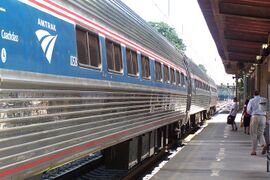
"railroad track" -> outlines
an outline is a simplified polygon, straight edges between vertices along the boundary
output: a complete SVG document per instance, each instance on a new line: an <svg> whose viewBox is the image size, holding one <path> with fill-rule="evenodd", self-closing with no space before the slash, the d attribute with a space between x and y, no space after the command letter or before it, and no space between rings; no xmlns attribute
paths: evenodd
<svg viewBox="0 0 270 180"><path fill-rule="evenodd" d="M183 146L180 140L177 145L175 144L170 144L156 153L154 156L147 158L138 164L130 170L108 169L105 166L104 159L101 152L96 153L69 163L62 166L46 172L39 178L42 180L64 180L68 179L77 180L119 180L142 179L146 174L150 172L161 162L168 159L172 152L178 147ZM187 133L183 139L190 134L195 133L197 129L193 129L190 133Z"/></svg>

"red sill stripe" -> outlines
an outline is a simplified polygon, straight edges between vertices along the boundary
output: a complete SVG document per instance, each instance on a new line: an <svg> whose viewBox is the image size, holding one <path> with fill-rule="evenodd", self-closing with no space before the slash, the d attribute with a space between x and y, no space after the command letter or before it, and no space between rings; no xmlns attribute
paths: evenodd
<svg viewBox="0 0 270 180"><path fill-rule="evenodd" d="M140 130L144 130L153 126L165 124L165 123L159 122L154 122L154 123L146 125L146 126L136 128L129 130L128 130L115 134L102 138L80 146L74 147L62 152L40 159L34 161L17 167L0 172L0 177L4 177L33 167L49 161L54 160L63 156L80 151L84 150L90 147L96 146L108 141L116 138L123 137L123 136L133 134L140 131ZM169 121L167 119L166 123L167 123L171 121Z"/></svg>

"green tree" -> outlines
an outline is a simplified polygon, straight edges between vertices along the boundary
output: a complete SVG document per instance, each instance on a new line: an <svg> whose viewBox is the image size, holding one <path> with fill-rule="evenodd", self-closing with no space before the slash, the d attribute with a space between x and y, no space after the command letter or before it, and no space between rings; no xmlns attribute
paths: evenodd
<svg viewBox="0 0 270 180"><path fill-rule="evenodd" d="M204 65L200 64L198 66L202 71L206 73L207 71Z"/></svg>
<svg viewBox="0 0 270 180"><path fill-rule="evenodd" d="M177 33L176 32L175 28L170 27L169 25L163 22L149 22L149 24L153 27L161 34L170 42L177 48L180 50L185 51L186 49L186 45L184 44L182 39L178 37Z"/></svg>

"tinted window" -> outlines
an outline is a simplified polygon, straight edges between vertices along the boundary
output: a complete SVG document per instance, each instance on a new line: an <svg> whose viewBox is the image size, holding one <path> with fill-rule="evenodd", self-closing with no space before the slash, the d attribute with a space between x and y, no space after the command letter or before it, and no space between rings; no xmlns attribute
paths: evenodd
<svg viewBox="0 0 270 180"><path fill-rule="evenodd" d="M87 65L89 61L88 55L87 42L87 32L85 31L83 31L79 29L78 28L76 32L77 40L77 45L78 59L79 63Z"/></svg>
<svg viewBox="0 0 270 180"><path fill-rule="evenodd" d="M179 71L176 71L176 85L179 85L180 83L180 75Z"/></svg>
<svg viewBox="0 0 270 180"><path fill-rule="evenodd" d="M87 67L91 67L100 68L101 63L100 54L99 40L98 35L86 30L80 29L82 28L78 28L76 29L77 45L78 59L79 65Z"/></svg>
<svg viewBox="0 0 270 180"><path fill-rule="evenodd" d="M171 82L171 83L175 83L175 76L174 69L170 68Z"/></svg>
<svg viewBox="0 0 270 180"><path fill-rule="evenodd" d="M169 71L168 66L164 65L164 81L165 83L169 83Z"/></svg>
<svg viewBox="0 0 270 180"><path fill-rule="evenodd" d="M112 69L110 70L114 69L114 64L113 49L113 43L111 42L106 42L106 51L107 63L108 69Z"/></svg>
<svg viewBox="0 0 270 180"><path fill-rule="evenodd" d="M138 73L138 69L137 54L136 52L132 50L127 48L126 51L126 55L128 70L128 74L131 75L136 75L137 77Z"/></svg>
<svg viewBox="0 0 270 180"><path fill-rule="evenodd" d="M185 85L185 78L183 73L181 73L181 85Z"/></svg>
<svg viewBox="0 0 270 180"><path fill-rule="evenodd" d="M142 67L142 77L146 79L149 79L150 77L150 71L149 62L149 58L145 56L142 55L141 57Z"/></svg>
<svg viewBox="0 0 270 180"><path fill-rule="evenodd" d="M106 40L106 53L108 69L111 71L117 72L121 72L122 70L122 63L121 48L120 44L114 42L109 40Z"/></svg>
<svg viewBox="0 0 270 180"><path fill-rule="evenodd" d="M94 67L99 67L101 63L100 54L99 45L99 41L98 36L90 33L88 33L89 50L90 54L90 65Z"/></svg>
<svg viewBox="0 0 270 180"><path fill-rule="evenodd" d="M155 73L156 81L162 81L162 74L161 67L161 63L157 62L155 62Z"/></svg>

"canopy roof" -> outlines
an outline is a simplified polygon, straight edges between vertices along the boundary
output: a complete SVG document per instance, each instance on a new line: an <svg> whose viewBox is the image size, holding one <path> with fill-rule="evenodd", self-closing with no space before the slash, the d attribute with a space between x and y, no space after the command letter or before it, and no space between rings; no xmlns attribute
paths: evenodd
<svg viewBox="0 0 270 180"><path fill-rule="evenodd" d="M218 50L223 62L226 72L230 74L239 74L248 72L253 64L261 63L264 57L269 55L267 45L264 50L261 45L268 44L268 37L270 29L270 0L198 0L201 9Z"/></svg>

